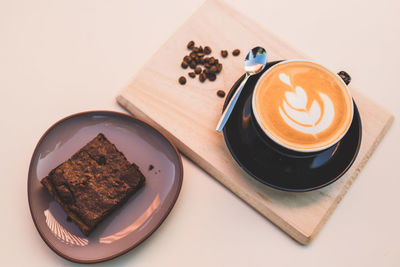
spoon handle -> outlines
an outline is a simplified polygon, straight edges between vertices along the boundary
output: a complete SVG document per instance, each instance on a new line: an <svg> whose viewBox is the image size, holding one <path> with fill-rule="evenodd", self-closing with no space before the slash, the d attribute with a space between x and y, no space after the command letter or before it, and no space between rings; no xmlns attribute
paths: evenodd
<svg viewBox="0 0 400 267"><path fill-rule="evenodd" d="M245 77L232 97L224 111L217 125L216 130L217 132L221 132L224 127L226 124L230 116L239 97L248 79L251 75L248 73L246 73Z"/></svg>

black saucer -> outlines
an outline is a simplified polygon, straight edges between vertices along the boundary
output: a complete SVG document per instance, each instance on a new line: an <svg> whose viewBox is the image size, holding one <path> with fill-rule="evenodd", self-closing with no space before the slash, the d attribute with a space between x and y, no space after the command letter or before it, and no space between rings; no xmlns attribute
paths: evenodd
<svg viewBox="0 0 400 267"><path fill-rule="evenodd" d="M339 178L347 171L354 161L360 148L362 132L361 120L357 107L353 100L354 108L354 114L352 123L347 133L338 143L328 149L317 152L309 153L296 152L288 150L278 145L262 133L254 118L251 107L252 93L255 85L262 72L249 78L223 131L226 143L233 157L242 168L254 178L262 183L277 189L288 191L301 192L313 190L323 187L335 181ZM224 108L243 79L244 74L233 86L226 98ZM279 62L272 62L267 64L265 70Z"/></svg>

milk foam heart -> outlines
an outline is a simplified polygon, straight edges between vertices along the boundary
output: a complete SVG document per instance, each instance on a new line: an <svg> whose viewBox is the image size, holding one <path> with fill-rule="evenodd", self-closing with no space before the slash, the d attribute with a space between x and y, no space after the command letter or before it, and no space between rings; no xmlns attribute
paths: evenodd
<svg viewBox="0 0 400 267"><path fill-rule="evenodd" d="M347 87L339 77L325 68L313 62L297 60L280 63L267 70L258 81L253 97L253 110L258 123L267 135L275 141L284 146L291 149L305 152L321 150L330 146L342 138L347 131L352 121L353 111L352 99Z"/></svg>
<svg viewBox="0 0 400 267"><path fill-rule="evenodd" d="M282 105L279 109L280 114L285 122L291 127L301 132L311 134L316 134L323 131L329 127L333 120L335 111L332 102L328 96L322 93L318 93L322 100L323 108L324 112L322 114L320 105L316 100L312 101L311 107L307 111L306 107L308 99L306 92L302 87L296 85L295 92L289 91L285 92L285 98ZM292 86L289 76L280 72L279 77L281 81L290 86Z"/></svg>

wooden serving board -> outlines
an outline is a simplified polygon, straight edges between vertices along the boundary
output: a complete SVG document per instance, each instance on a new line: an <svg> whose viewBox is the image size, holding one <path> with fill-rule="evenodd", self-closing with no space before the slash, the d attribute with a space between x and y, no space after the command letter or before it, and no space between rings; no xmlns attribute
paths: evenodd
<svg viewBox="0 0 400 267"><path fill-rule="evenodd" d="M363 137L359 154L353 165L343 177L334 183L322 189L304 193L291 193L273 189L256 181L243 171L233 159L224 142L223 135L216 132L215 128L220 116L224 99L216 97L216 91L222 89L227 92L233 84L243 73L242 64L244 57L243 51L259 45L265 47L269 54L269 61L284 59L306 57L295 50L255 23L222 2L210 0L203 4L151 58L136 75L132 81L117 97L117 101L136 116L150 123L172 139L180 151L190 158L234 193L300 243L309 244L320 230L345 194L392 123L393 116L369 99L351 88L352 93L361 115L363 127ZM188 52L186 45L189 40L193 40L199 45L208 45L214 50L211 55L221 60L224 69L218 76L216 81L201 83L197 79L191 79L186 75L191 69L183 70L180 66L181 60ZM222 48L231 51L237 47L243 52L238 58L230 55L223 60L218 53ZM180 75L187 77L187 84L183 86L177 82Z"/></svg>

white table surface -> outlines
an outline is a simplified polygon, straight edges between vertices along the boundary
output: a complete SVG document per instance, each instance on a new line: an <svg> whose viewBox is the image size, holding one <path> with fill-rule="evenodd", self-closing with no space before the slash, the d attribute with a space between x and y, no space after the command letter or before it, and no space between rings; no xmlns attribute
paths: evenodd
<svg viewBox="0 0 400 267"><path fill-rule="evenodd" d="M47 128L64 116L83 111L101 109L123 111L115 102L116 94L159 46L201 5L202 1L170 1L42 0L0 0L0 86L1 98L0 208L2 215L0 221L0 266L68 266L75 265L54 254L42 240L34 227L28 207L26 184L29 162L36 143ZM118 258L99 265L126 266L384 266L400 266L400 171L399 167L400 135L399 123L396 119L393 126L325 226L311 245L301 246L231 193L189 160L184 157L184 180L181 193L169 217L151 237L134 250ZM346 69L353 77L352 86L359 89L385 107L400 119L400 5L398 0L367 1L363 0L343 0L327 1L309 0L297 1L281 0L277 1L253 0L249 1L232 1L231 5L242 10L281 38L330 68L336 70Z"/></svg>

